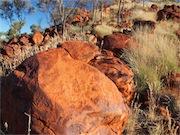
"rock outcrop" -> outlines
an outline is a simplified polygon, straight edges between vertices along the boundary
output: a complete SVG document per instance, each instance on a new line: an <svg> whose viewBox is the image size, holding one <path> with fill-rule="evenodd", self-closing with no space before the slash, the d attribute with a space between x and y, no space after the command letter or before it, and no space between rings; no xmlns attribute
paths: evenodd
<svg viewBox="0 0 180 135"><path fill-rule="evenodd" d="M40 45L42 42L44 38L44 36L40 33L42 32L36 31L32 38L33 41L35 45Z"/></svg>
<svg viewBox="0 0 180 135"><path fill-rule="evenodd" d="M120 56L122 54L122 50L126 48L126 49L130 47L134 47L132 46L136 45L135 40L132 36L126 35L122 33L115 33L104 37L104 40L103 49L109 50L114 52L115 55Z"/></svg>
<svg viewBox="0 0 180 135"><path fill-rule="evenodd" d="M27 45L25 46L30 46L31 45L30 36L28 34L24 34L20 36L18 40L18 43L22 46Z"/></svg>
<svg viewBox="0 0 180 135"><path fill-rule="evenodd" d="M76 25L80 25L85 26L85 25L90 19L92 15L92 12L88 12L85 8L77 8L77 11L75 16L73 16L72 20L72 24Z"/></svg>
<svg viewBox="0 0 180 135"><path fill-rule="evenodd" d="M166 19L169 20L169 19L177 21L177 22L180 21L180 7L175 5L170 5L172 6L169 5L165 5L163 9L158 11L157 14L157 21L166 20Z"/></svg>
<svg viewBox="0 0 180 135"><path fill-rule="evenodd" d="M98 56L94 59L89 62L89 64L97 68L98 69L113 81L124 96L127 100L127 103L130 104L132 99L133 99L134 93L135 92L134 83L133 79L134 75L131 69L123 62L120 59L113 56L113 53L109 52L111 51L103 50L101 55Z"/></svg>
<svg viewBox="0 0 180 135"><path fill-rule="evenodd" d="M135 22L134 20L133 28L134 30L139 29L146 27L148 27L151 32L153 32L155 29L155 22L151 21L141 20L136 20Z"/></svg>
<svg viewBox="0 0 180 135"><path fill-rule="evenodd" d="M159 11L158 10L158 6L156 4L152 4L150 8L150 11L155 12Z"/></svg>
<svg viewBox="0 0 180 135"><path fill-rule="evenodd" d="M87 64L73 59L64 49L60 48L58 49L54 49L37 54L27 59L12 73L3 80L2 84L1 113L2 123L8 123L8 134L27 134L28 128L28 118L25 113L29 114L31 117L30 126L31 130L31 134L64 134L73 135L82 134L90 135L99 134L104 135L109 134L113 135L117 134L121 134L124 130L129 111L128 107L124 101L122 94L118 90L114 83L98 70Z"/></svg>
<svg viewBox="0 0 180 135"><path fill-rule="evenodd" d="M62 35L62 26L60 25L55 25L57 26L52 26L49 28L45 29L45 35L50 35L48 36L53 37L57 35L58 33L58 35Z"/></svg>

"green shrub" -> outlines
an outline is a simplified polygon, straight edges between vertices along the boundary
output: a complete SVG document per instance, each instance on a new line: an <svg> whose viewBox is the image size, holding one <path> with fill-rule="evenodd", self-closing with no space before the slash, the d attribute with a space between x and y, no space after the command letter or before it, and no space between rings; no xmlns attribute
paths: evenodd
<svg viewBox="0 0 180 135"><path fill-rule="evenodd" d="M126 60L129 64L133 71L135 75L135 81L137 85L137 90L141 91L145 90L148 86L147 87L147 82L153 85L153 89L158 90L162 89L162 82L161 78L166 75L170 72L174 70L176 71L180 71L179 67L178 66L177 47L175 44L176 41L162 34L159 34L155 32L152 34L148 33L148 32L147 28L143 29L139 29L138 31L134 32L134 36L138 42L138 46L134 48L130 48L129 50L125 50L125 52L124 56Z"/></svg>
<svg viewBox="0 0 180 135"><path fill-rule="evenodd" d="M112 34L114 32L118 32L119 30L115 28L111 27L107 25L98 25L100 26L95 26L97 27L93 28L93 33L96 34L97 34L103 37L104 36Z"/></svg>

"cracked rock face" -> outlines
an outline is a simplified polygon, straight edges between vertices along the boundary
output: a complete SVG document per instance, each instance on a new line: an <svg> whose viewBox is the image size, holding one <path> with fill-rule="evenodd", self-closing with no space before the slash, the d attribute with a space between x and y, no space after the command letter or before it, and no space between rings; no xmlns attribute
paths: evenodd
<svg viewBox="0 0 180 135"><path fill-rule="evenodd" d="M60 44L62 48L64 48L70 55L73 59L82 61L86 63L87 63L97 55L99 54L99 49L96 45L85 42L71 40L69 41L63 42Z"/></svg>
<svg viewBox="0 0 180 135"><path fill-rule="evenodd" d="M96 58L92 60L87 64L89 64L95 67L103 73L110 79L115 83L119 90L124 96L127 100L127 102L130 106L131 101L133 98L135 90L133 78L134 78L134 75L131 69L122 61L120 59L113 56L110 51L104 50L103 50L101 55L96 57Z"/></svg>
<svg viewBox="0 0 180 135"><path fill-rule="evenodd" d="M28 130L28 118L25 113L29 114L31 117L30 126L31 130L31 134L52 134L75 135L79 134L84 135L96 135L94 134L106 135L121 134L124 130L129 112L129 109L117 87L111 80L98 70L91 66L80 61L74 60L64 49L60 48L58 49L54 49L41 53L35 55L27 59L12 73L3 80L2 85L2 106L1 117L2 123L8 123L8 133L13 134L27 134Z"/></svg>

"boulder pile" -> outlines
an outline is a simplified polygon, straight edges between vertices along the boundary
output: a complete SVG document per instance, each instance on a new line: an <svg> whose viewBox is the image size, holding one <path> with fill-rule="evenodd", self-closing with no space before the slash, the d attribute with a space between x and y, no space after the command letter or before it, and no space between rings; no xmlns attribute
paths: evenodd
<svg viewBox="0 0 180 135"><path fill-rule="evenodd" d="M169 19L177 21L177 22L180 21L180 7L175 5L170 5L172 6L169 5L165 5L163 9L158 11L157 14L157 21L166 20L166 19L169 20Z"/></svg>

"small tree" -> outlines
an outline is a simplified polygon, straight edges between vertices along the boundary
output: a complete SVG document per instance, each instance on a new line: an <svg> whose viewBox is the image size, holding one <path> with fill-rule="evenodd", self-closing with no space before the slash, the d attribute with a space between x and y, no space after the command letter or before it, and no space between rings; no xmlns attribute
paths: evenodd
<svg viewBox="0 0 180 135"><path fill-rule="evenodd" d="M18 30L18 35L19 34L21 33L21 29L23 25L24 27L25 21L25 20L27 16L28 15L34 12L35 11L33 7L31 5L29 0L1 0L0 3L0 17L4 19L9 23L10 23L11 26L10 31L12 31L12 29L15 29ZM20 25L22 26L18 26L18 29L16 28L11 28L14 26L16 27L17 26L17 21L18 23L18 25ZM16 22L15 23L15 24L12 23Z"/></svg>
<svg viewBox="0 0 180 135"><path fill-rule="evenodd" d="M53 13L56 9L55 5L57 4L55 4L56 0L50 1L52 0L37 0L36 2L37 6L41 12L42 11L44 14L45 12L47 22L50 26L54 25L58 25L57 24L55 20L55 18L53 14Z"/></svg>
<svg viewBox="0 0 180 135"><path fill-rule="evenodd" d="M32 24L30 27L32 33L35 33L36 31L40 31L41 27L41 26L36 24Z"/></svg>
<svg viewBox="0 0 180 135"><path fill-rule="evenodd" d="M8 34L5 32L0 32L0 46L4 44L6 40L5 36Z"/></svg>
<svg viewBox="0 0 180 135"><path fill-rule="evenodd" d="M12 2L8 1L0 1L0 17L6 20L8 23L12 24L12 23L14 19L13 4Z"/></svg>
<svg viewBox="0 0 180 135"><path fill-rule="evenodd" d="M124 20L123 19L124 5L124 0L119 0L118 3L118 23L117 21L118 25L120 25L120 21Z"/></svg>
<svg viewBox="0 0 180 135"><path fill-rule="evenodd" d="M47 19L49 22L49 24L54 24L52 25L56 26L56 32L57 30L57 26L60 25L62 26L63 37L62 40L66 39L65 38L66 25L65 27L65 25L68 20L73 13L74 13L76 8L79 3L79 2L75 4L76 3L67 3L69 2L64 3L64 0L52 0L54 1L47 0L49 1L45 0L38 0L37 3L38 8L43 12L47 13L46 14Z"/></svg>
<svg viewBox="0 0 180 135"><path fill-rule="evenodd" d="M80 9L87 7L85 6L89 5L88 1L86 0L76 0L76 4L77 3L79 8L82 8ZM82 11L81 9L79 15L80 13L80 21L81 33L80 31L82 37L83 29L83 22Z"/></svg>
<svg viewBox="0 0 180 135"><path fill-rule="evenodd" d="M7 34L7 38L10 39L14 37L19 37L20 35L19 31L21 30L25 23L25 21L23 22L13 22L12 26L11 24L10 27L10 28Z"/></svg>
<svg viewBox="0 0 180 135"><path fill-rule="evenodd" d="M100 16L101 24L103 24L103 9L104 5L108 4L110 1L111 0L107 1L109 0L98 0L98 5L101 10Z"/></svg>

